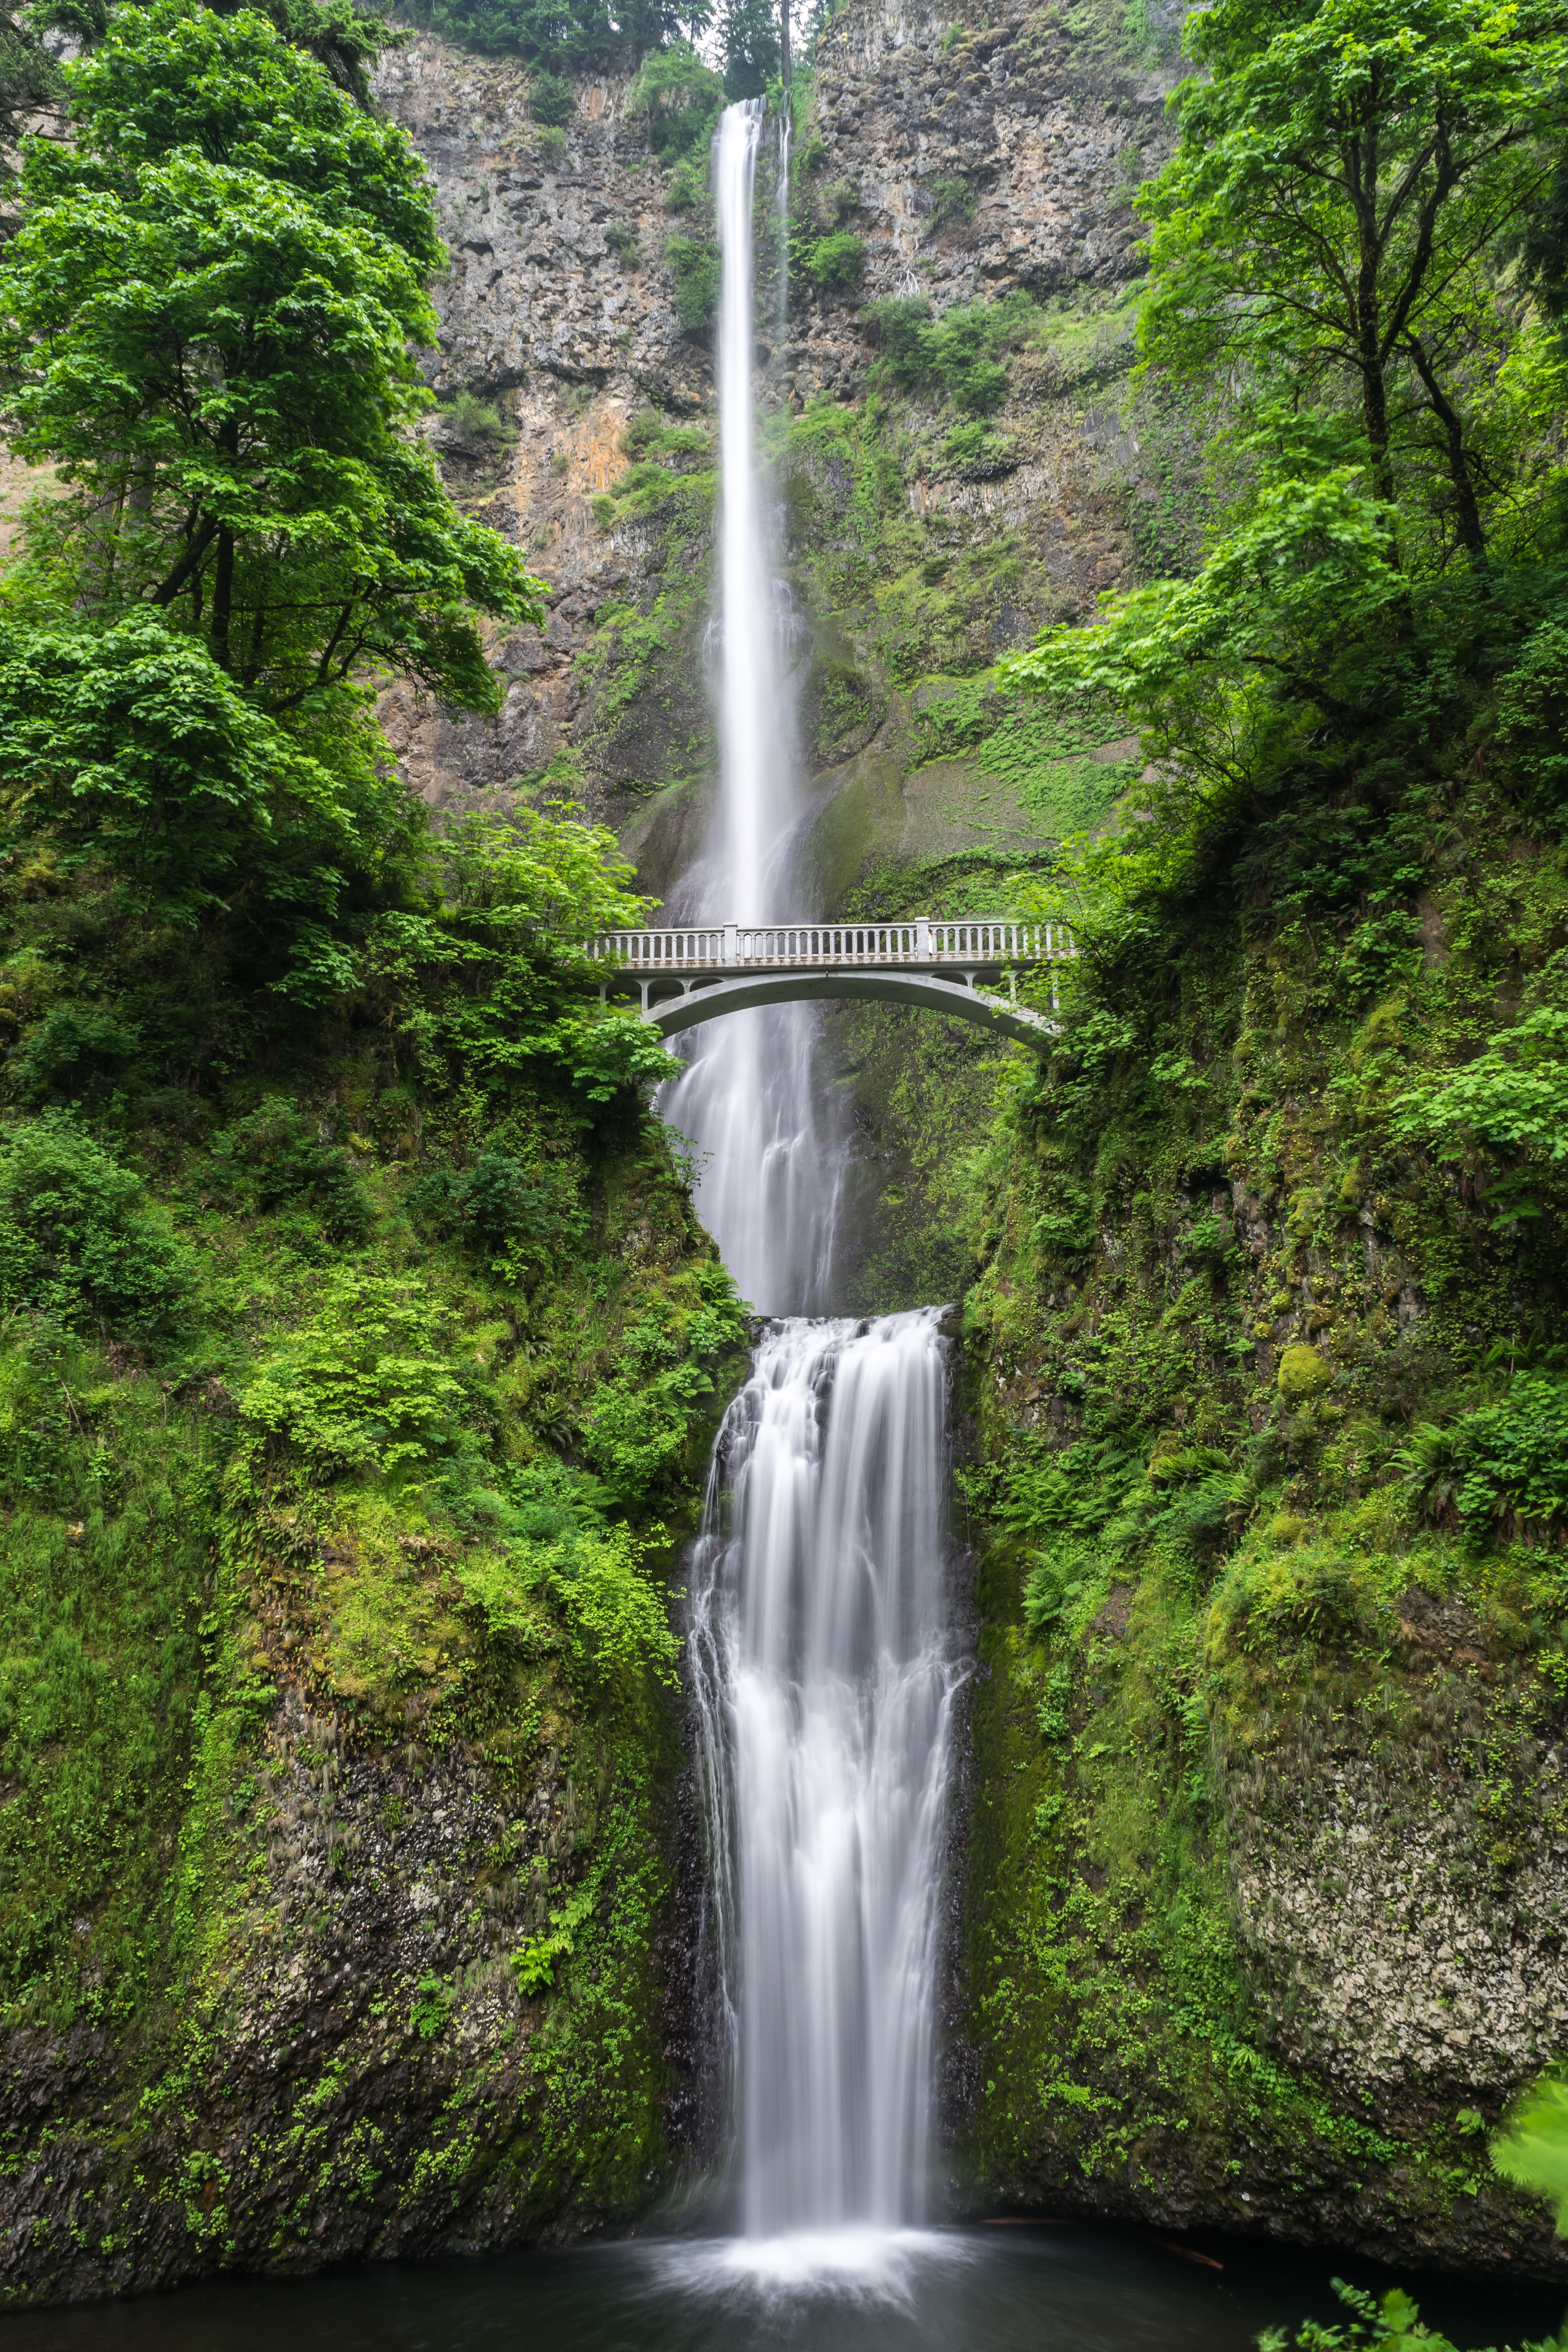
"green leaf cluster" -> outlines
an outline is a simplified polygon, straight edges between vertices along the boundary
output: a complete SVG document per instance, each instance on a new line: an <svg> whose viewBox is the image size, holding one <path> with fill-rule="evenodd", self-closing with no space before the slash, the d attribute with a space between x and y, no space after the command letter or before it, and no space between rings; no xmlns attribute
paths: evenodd
<svg viewBox="0 0 1568 2352"><path fill-rule="evenodd" d="M0 1135L0 1307L9 1312L30 1308L58 1321L131 1340L144 1340L168 1329L186 1299L192 1276L184 1255L154 1209L142 1176L124 1167L69 1118L54 1114Z"/></svg>

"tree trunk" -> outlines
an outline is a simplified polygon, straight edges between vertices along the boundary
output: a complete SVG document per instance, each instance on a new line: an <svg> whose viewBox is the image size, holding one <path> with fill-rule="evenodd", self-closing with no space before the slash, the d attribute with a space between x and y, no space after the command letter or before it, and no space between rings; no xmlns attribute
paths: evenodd
<svg viewBox="0 0 1568 2352"><path fill-rule="evenodd" d="M792 74L790 10L789 0L780 0L780 43L781 76L787 107Z"/></svg>
<svg viewBox="0 0 1568 2352"><path fill-rule="evenodd" d="M231 667L229 639L234 573L234 533L226 525L218 529L212 610L211 638L213 655L219 666L227 672Z"/></svg>
<svg viewBox="0 0 1568 2352"><path fill-rule="evenodd" d="M1458 535L1474 566L1483 566L1487 561L1486 541L1474 481L1468 464L1462 421L1442 390L1429 359L1418 336L1407 332L1405 341L1433 412L1443 428Z"/></svg>

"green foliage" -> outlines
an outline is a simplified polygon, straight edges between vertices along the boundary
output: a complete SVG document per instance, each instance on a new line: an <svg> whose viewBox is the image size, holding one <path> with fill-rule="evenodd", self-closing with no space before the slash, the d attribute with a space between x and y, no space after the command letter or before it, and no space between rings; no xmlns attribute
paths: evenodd
<svg viewBox="0 0 1568 2352"><path fill-rule="evenodd" d="M572 83L562 77L546 72L536 75L529 88L528 107L531 119L542 125L562 128L571 120L575 109L575 95Z"/></svg>
<svg viewBox="0 0 1568 2352"><path fill-rule="evenodd" d="M516 438L516 428L496 402L488 402L465 388L440 407L439 415L449 432L463 442L487 444L509 441Z"/></svg>
<svg viewBox="0 0 1568 2352"><path fill-rule="evenodd" d="M519 1992L529 1999L553 1988L557 1964L574 1956L578 1931L591 1919L601 1896L601 1874L595 1873L572 1895L568 1901L552 1913L547 1935L530 1938L511 1956L509 1965L515 1970Z"/></svg>
<svg viewBox="0 0 1568 2352"><path fill-rule="evenodd" d="M801 259L805 273L822 292L844 294L858 284L864 273L866 252L864 241L848 230L838 229L809 244Z"/></svg>
<svg viewBox="0 0 1568 2352"><path fill-rule="evenodd" d="M944 463L970 479L992 478L1011 470L1017 462L1014 444L1008 436L998 434L979 419L973 419L955 428L943 441L942 453Z"/></svg>
<svg viewBox="0 0 1568 2352"><path fill-rule="evenodd" d="M1004 356L1026 337L1035 319L1035 307L1027 295L1015 295L995 302L954 305L937 318L924 297L887 298L867 306L867 315L877 332L884 353L878 366L885 380L910 393L923 394L949 401L967 416L982 417L992 414L1006 399L1009 381Z"/></svg>
<svg viewBox="0 0 1568 2352"><path fill-rule="evenodd" d="M151 606L262 708L284 715L373 662L410 675L454 701L490 709L499 698L470 610L538 619L540 592L510 546L449 507L427 447L407 429L425 399L407 344L435 331L423 279L444 257L420 167L404 132L363 112L258 15L222 19L180 0L118 14L101 47L68 68L75 140L29 147L22 175L23 220L0 272L0 310L14 381L11 436L27 459L58 463L73 488L34 509L31 545L59 590L106 620Z"/></svg>
<svg viewBox="0 0 1568 2352"><path fill-rule="evenodd" d="M1440 1160L1462 1160L1479 1148L1506 1164L1524 1163L1491 1188L1491 1197L1505 1217L1539 1214L1534 1171L1545 1172L1568 1156L1568 1008L1549 1002L1528 1012L1510 1028L1493 1036L1480 1054L1456 1069L1426 1072L1397 1097L1394 1127L1396 1136L1434 1145Z"/></svg>
<svg viewBox="0 0 1568 2352"><path fill-rule="evenodd" d="M1258 2337L1259 2352L1349 2352L1349 2347L1361 2347L1367 2352L1407 2352L1407 2347L1428 2347L1430 2352L1458 2352L1450 2340L1420 2323L1418 2307L1402 2289L1391 2289L1377 2298L1336 2279L1332 2283L1337 2298L1355 2315L1347 2328L1308 2321L1291 2339L1283 2329L1270 2328ZM1555 2352L1554 2341L1521 2347L1521 2352Z"/></svg>
<svg viewBox="0 0 1568 2352"><path fill-rule="evenodd" d="M427 1084L451 1083L459 1069L472 1082L504 1090L516 1074L553 1066L584 1106L605 1106L668 1076L675 1066L656 1033L627 1008L583 1001L604 970L582 952L582 944L600 931L637 924L647 905L626 889L633 875L608 832L544 810L521 812L510 824L468 817L451 826L441 841L443 872L424 912L389 912L377 924L367 955L369 972Z"/></svg>
<svg viewBox="0 0 1568 2352"><path fill-rule="evenodd" d="M598 1685L629 1698L651 1678L669 1690L679 1686L675 1670L680 1646L670 1627L666 1594L646 1571L641 1549L624 1528L584 1538L555 1556L550 1575L551 1591L566 1616L571 1658Z"/></svg>
<svg viewBox="0 0 1568 2352"><path fill-rule="evenodd" d="M1557 2235L1568 2237L1568 2084L1556 2074L1542 2075L1512 2104L1501 2130L1489 2144L1492 2167L1505 2179L1554 2204Z"/></svg>
<svg viewBox="0 0 1568 2352"><path fill-rule="evenodd" d="M928 183L926 192L932 201L930 217L932 227L940 227L954 221L967 221L973 217L976 208L976 194L969 181L961 174L940 176Z"/></svg>
<svg viewBox="0 0 1568 2352"><path fill-rule="evenodd" d="M444 2033L452 2015L451 1999L438 1978L426 1974L419 1979L416 1998L409 2013L409 2029L422 2041L437 2040Z"/></svg>
<svg viewBox="0 0 1568 2352"><path fill-rule="evenodd" d="M1375 497L1425 509L1440 539L1480 562L1489 532L1484 503L1511 472L1510 456L1480 414L1481 389L1507 341L1495 310L1488 257L1541 198L1568 108L1561 19L1546 5L1482 19L1458 0L1425 0L1415 11L1381 0L1347 0L1281 16L1254 0L1228 0L1189 22L1188 49L1203 70L1178 86L1181 143L1170 164L1139 193L1139 208L1152 224L1152 289L1141 328L1150 362L1205 382L1239 382L1244 404L1273 389L1358 415Z"/></svg>
<svg viewBox="0 0 1568 2352"><path fill-rule="evenodd" d="M650 150L667 165L678 166L703 156L724 100L723 82L689 43L676 42L646 58L629 92L626 100L628 119L641 124ZM675 202L673 187L665 199L674 209L689 208ZM694 176L689 202L697 201Z"/></svg>
<svg viewBox="0 0 1568 2352"><path fill-rule="evenodd" d="M1517 662L1501 683L1498 697L1499 733L1532 803L1543 814L1556 814L1568 806L1568 627L1559 621L1543 621L1526 640Z"/></svg>
<svg viewBox="0 0 1568 2352"><path fill-rule="evenodd" d="M607 246L623 266L629 268L637 267L641 258L641 244L635 232L623 223L616 223L607 227L605 233Z"/></svg>
<svg viewBox="0 0 1568 2352"><path fill-rule="evenodd" d="M319 1123L285 1097L272 1095L216 1138L212 1151L217 1181L231 1201L256 1214L304 1202L320 1213L325 1235L335 1244L363 1241L372 1222L370 1205L348 1152L321 1138Z"/></svg>
<svg viewBox="0 0 1568 2352"><path fill-rule="evenodd" d="M125 2019L168 1967L170 1869L159 1845L174 1821L202 1696L205 1647L198 1629L208 1602L215 1498L201 1437L153 1381L116 1381L104 1358L73 1345L45 1326L19 1338L13 1322L0 1363L0 1475L5 1497L5 1541L0 1545L0 1736L11 1800L0 1812L0 2000L28 2000L68 2016L79 1999L107 2018ZM89 1949L76 1927L84 1915L94 1924Z"/></svg>
<svg viewBox="0 0 1568 2352"><path fill-rule="evenodd" d="M1405 1486L1434 1518L1455 1516L1476 1532L1548 1534L1568 1521L1568 1387L1542 1377L1520 1374L1501 1402L1479 1406L1451 1425L1422 1424L1413 1433L1405 1457Z"/></svg>
<svg viewBox="0 0 1568 2352"><path fill-rule="evenodd" d="M406 13L415 23L460 47L484 55L510 55L560 76L590 70L629 69L649 52L703 30L710 10L699 0L684 9L671 6L668 0L634 0L612 11L602 0L416 0Z"/></svg>
<svg viewBox="0 0 1568 2352"><path fill-rule="evenodd" d="M288 1444L323 1472L371 1468L384 1473L446 1450L455 1442L462 1389L453 1371L438 1310L413 1282L342 1270L329 1277L319 1310L268 1348L240 1399L242 1413L256 1432Z"/></svg>
<svg viewBox="0 0 1568 2352"><path fill-rule="evenodd" d="M691 1469L689 1455L693 1411L715 1393L710 1367L713 1360L745 1345L745 1319L728 1276L716 1265L700 1281L700 1305L694 1315L649 1314L627 1327L615 1372L599 1386L584 1430L586 1457L626 1511L636 1514L662 1505L676 1489L683 1471Z"/></svg>
<svg viewBox="0 0 1568 2352"><path fill-rule="evenodd" d="M64 1323L96 1328L118 1338L142 1341L166 1332L188 1296L190 1271L185 1256L153 1211L142 1178L121 1165L68 1118L46 1116L0 1131L0 1302L7 1310L33 1307Z"/></svg>
<svg viewBox="0 0 1568 2352"><path fill-rule="evenodd" d="M761 97L780 71L780 44L777 10L771 0L718 0L717 34L724 63L723 88L728 102Z"/></svg>
<svg viewBox="0 0 1568 2352"><path fill-rule="evenodd" d="M64 874L88 866L114 877L147 914L189 929L217 910L247 881L291 931L305 915L330 918L362 853L362 826L367 816L387 833L399 822L396 788L325 765L253 704L204 648L147 614L106 627L26 628L0 621L0 721L11 748L0 817L7 847L47 842Z"/></svg>
<svg viewBox="0 0 1568 2352"><path fill-rule="evenodd" d="M674 279L674 306L678 320L684 332L695 335L706 332L716 314L721 285L721 259L716 244L679 235L668 239L665 257Z"/></svg>
<svg viewBox="0 0 1568 2352"><path fill-rule="evenodd" d="M60 110L65 88L59 68L39 37L41 29L24 20L16 12L0 11L0 140L7 151L14 151L33 116Z"/></svg>

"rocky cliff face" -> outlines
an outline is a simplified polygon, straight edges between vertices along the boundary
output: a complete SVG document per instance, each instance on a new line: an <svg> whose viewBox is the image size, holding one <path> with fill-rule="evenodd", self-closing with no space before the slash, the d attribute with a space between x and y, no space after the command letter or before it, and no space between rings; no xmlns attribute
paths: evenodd
<svg viewBox="0 0 1568 2352"><path fill-rule="evenodd" d="M605 511L632 461L621 442L638 415L712 432L710 329L680 329L668 242L703 227L666 208L671 183L648 155L622 79L584 84L562 153L527 119L525 74L419 39L384 67L379 92L428 158L454 264L437 296L443 327L429 378L445 408L433 428L455 491L529 550L550 589L550 626L497 646L508 698L498 721L445 720L405 689L388 699L387 725L409 772L437 806L468 806L479 793L562 788L625 834L655 890L668 887L701 830L686 803L707 784L712 759L702 667L712 482L705 455L680 459L700 491L679 513ZM920 441L898 453L881 500L951 555L999 550L1011 576L966 639L965 657L984 660L1120 579L1130 560L1138 509L1160 501L1113 394L1131 358L1126 290L1137 269L1130 193L1163 145L1163 98L1173 70L1170 28L1131 42L1113 25L1068 32L1018 11L976 31L946 16L859 5L834 24L821 44L811 117L795 149L796 194L825 189L864 244L865 282L854 295L816 296L797 269L786 337L761 348L780 474L826 494L802 528L801 497L789 499L790 552L813 634L808 706L850 652L861 654L877 724L810 744L830 805L846 749L858 755L890 723L883 780L915 797L910 847L930 835L931 780L909 786L922 749L909 731L907 688L814 574L842 530L847 478L788 422L828 400L857 415L878 344L863 313L868 298L927 291L937 308L1023 286L1058 303L1063 341L1024 353L995 431L1010 444L1004 463L945 466ZM952 774L941 848L983 846L996 836L996 808L976 822L963 773ZM626 628L679 604L653 678L626 675ZM1014 807L1020 845L1042 836Z"/></svg>
<svg viewBox="0 0 1568 2352"><path fill-rule="evenodd" d="M1283 1405L1277 1377L1286 1349L1357 1334L1344 1378L1417 1382L1433 1331L1425 1252L1471 1247L1389 1204L1359 1203L1343 1250L1307 1237L1300 1203L1326 1197L1319 1101L1335 1055L1363 1050L1322 1024L1288 1080L1300 1145L1286 1175L1250 1130L1173 1189L1160 1154L1122 1178L1080 1236L1089 1213L1044 1137L1009 1166L978 1234L984 1273L968 1307L978 1496L1029 1446L1081 1436L1086 1388L1151 1402L1169 1423L1148 1472L1194 1458L1233 1420L1264 1442L1277 1423L1302 1496L1244 1543L1231 1575L1310 1578L1296 1555L1372 1561L1372 1587L1321 1640L1213 1632L1204 1588L1242 1521L1198 1531L1184 1564L1109 1570L1070 1641L1022 1622L1020 1580L1029 1553L983 1515L979 1681L966 1913L968 2010L951 2049L952 2195L1332 2242L1547 2273L1562 2253L1486 2171L1483 2135L1514 2085L1562 2047L1568 2026L1563 1727L1500 1591L1457 1597L1450 1570L1417 1562L1373 1481L1330 1508L1312 1448L1348 1450L1352 1404ZM1007 9L984 22L857 0L826 30L795 155L795 275L787 327L759 330L760 384L780 498L784 564L803 625L801 730L811 772L813 883L823 912L980 911L1064 835L1094 825L1136 773L1135 746L1089 712L1041 713L1011 698L990 671L1042 624L1089 612L1098 592L1190 562L1202 523L1193 428L1177 408L1129 384L1138 265L1131 196L1164 152L1179 13ZM544 643L499 648L510 692L497 725L449 724L407 701L393 715L409 764L444 806L484 793L561 791L618 828L648 888L668 893L700 839L711 772L702 636L709 610L712 385L705 331L679 329L665 247L673 230L700 236L627 120L623 84L585 86L560 161L551 162L521 111L521 77L421 43L393 63L384 83L428 156L456 255L433 377L452 479L534 551L552 603ZM961 1159L986 1133L1009 1051L892 1009L837 1007L826 1017L856 1144L850 1305L869 1309L954 1294L972 1282L974 1192ZM936 314L1027 294L1029 321L984 434L964 440L941 385L899 391L868 304L923 293ZM864 256L857 288L815 293L805 271L812 237L847 226ZM1258 1083L1241 993L1218 1021L1247 1085ZM1385 1655L1375 1672L1352 1625L1357 1607L1387 1616ZM1289 957L1259 949L1256 981L1289 995ZM496 403L500 433L465 424L460 398ZM1193 1303L1198 1274L1215 1286L1212 1332Z"/></svg>

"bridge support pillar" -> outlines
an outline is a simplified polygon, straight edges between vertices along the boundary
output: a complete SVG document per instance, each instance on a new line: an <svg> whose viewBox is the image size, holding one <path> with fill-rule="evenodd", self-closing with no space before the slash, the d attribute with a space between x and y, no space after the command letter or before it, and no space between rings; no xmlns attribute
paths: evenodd
<svg viewBox="0 0 1568 2352"><path fill-rule="evenodd" d="M738 923L727 922L724 927L723 961L728 967L738 964Z"/></svg>

